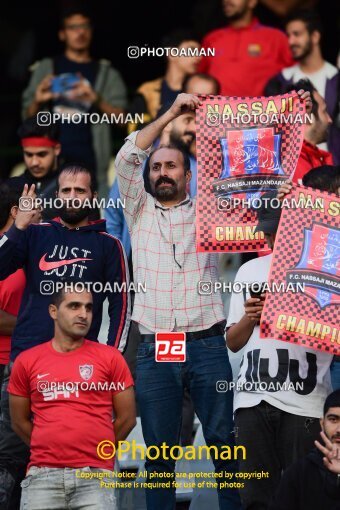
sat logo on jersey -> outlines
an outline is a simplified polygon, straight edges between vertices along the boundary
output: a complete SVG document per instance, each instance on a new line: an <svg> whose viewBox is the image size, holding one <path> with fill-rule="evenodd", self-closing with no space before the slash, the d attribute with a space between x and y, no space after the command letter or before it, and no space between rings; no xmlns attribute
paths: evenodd
<svg viewBox="0 0 340 510"><path fill-rule="evenodd" d="M318 303L321 309L334 304L340 304L340 230L328 227L325 225L314 223L311 229L304 229L304 241L301 255L299 261L293 270L287 271L286 279L291 282L298 283L304 283L304 292Z"/></svg>
<svg viewBox="0 0 340 510"><path fill-rule="evenodd" d="M93 365L80 365L79 368L79 372L81 377L86 381L87 381L92 377L93 373Z"/></svg>

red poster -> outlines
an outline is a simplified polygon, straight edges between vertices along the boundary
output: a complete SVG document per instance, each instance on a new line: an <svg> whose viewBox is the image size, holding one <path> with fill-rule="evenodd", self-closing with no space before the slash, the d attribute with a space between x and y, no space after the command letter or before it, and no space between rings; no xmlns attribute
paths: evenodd
<svg viewBox="0 0 340 510"><path fill-rule="evenodd" d="M293 193L286 196L287 203L283 209L274 249L272 265L269 278L270 287L278 289L281 282L286 288L295 285L294 292L279 292L267 293L261 323L261 336L296 343L340 355L340 199L335 195L300 187L294 187ZM288 204L294 205L291 209Z"/></svg>
<svg viewBox="0 0 340 510"><path fill-rule="evenodd" d="M277 188L292 175L295 170L303 140L303 124L305 120L305 107L295 92L281 96L252 98L230 98L218 96L203 96L203 106L197 110L197 159L198 181L197 210L197 251L227 251L231 252L258 251L266 248L263 232L254 233L256 222L256 208L263 193Z"/></svg>

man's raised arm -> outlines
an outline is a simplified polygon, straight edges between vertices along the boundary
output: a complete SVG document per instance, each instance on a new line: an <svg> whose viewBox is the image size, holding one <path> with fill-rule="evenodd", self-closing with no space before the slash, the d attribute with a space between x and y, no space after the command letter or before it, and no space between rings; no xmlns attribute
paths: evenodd
<svg viewBox="0 0 340 510"><path fill-rule="evenodd" d="M160 117L138 132L136 139L136 145L143 150L147 150L160 135L166 126L177 117L190 111L195 111L197 107L202 104L196 95L180 93L177 97L171 107Z"/></svg>
<svg viewBox="0 0 340 510"><path fill-rule="evenodd" d="M179 94L174 102L167 112L138 132L131 133L127 138L125 143L117 155L115 163L120 194L125 203L124 213L130 232L138 215L145 203L147 196L144 186L143 173L143 164L150 152L153 142L159 137L163 130L172 120L186 112L195 110L201 103L199 99L195 96L190 94Z"/></svg>
<svg viewBox="0 0 340 510"><path fill-rule="evenodd" d="M35 184L29 188L27 184L25 184L14 223L7 232L0 236L0 280L3 280L16 271L24 266L29 252L27 230L32 221L36 216L38 209L34 201L36 197L35 192Z"/></svg>

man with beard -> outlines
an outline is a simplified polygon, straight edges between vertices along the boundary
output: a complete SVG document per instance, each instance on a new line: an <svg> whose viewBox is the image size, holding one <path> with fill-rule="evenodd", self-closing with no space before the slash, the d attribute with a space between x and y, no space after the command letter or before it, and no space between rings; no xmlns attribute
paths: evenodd
<svg viewBox="0 0 340 510"><path fill-rule="evenodd" d="M191 198L195 197L197 193L196 164L196 131L195 116L194 112L188 112L175 119L165 128L161 134L159 141L159 145L166 145L170 143L175 146L188 153L189 160L190 164L191 178L187 186L187 190ZM130 257L131 251L131 241L127 225L124 216L123 209L119 205L120 194L118 184L118 179L116 179L113 184L109 195L109 199L117 204L117 207L105 208L105 217L107 221L107 231L112 235L116 237L122 242L128 257ZM168 104L159 110L157 117L161 116L169 109L170 105ZM149 169L145 168L145 180L148 181L148 175Z"/></svg>
<svg viewBox="0 0 340 510"><path fill-rule="evenodd" d="M196 143L196 131L195 112L188 112L182 115L181 115L168 124L161 134L159 145L165 145L170 144L174 146L178 146L181 150L187 153L189 158L190 163L191 179L187 186L187 191L192 198L196 196L197 192L197 178ZM159 117L167 111L171 105L168 104L159 111L158 116Z"/></svg>
<svg viewBox="0 0 340 510"><path fill-rule="evenodd" d="M97 341L102 319L102 309L104 300L108 297L110 324L107 343L123 351L126 345L130 320L130 297L128 291L129 278L124 250L120 242L105 232L105 220L90 222L88 218L91 202L97 195L94 189L91 173L85 167L73 165L62 168L59 175L57 197L66 203L60 211L60 217L45 223L29 224L36 211L34 205L35 191L34 186L25 185L21 200L26 202L26 207L18 211L14 224L0 239L0 279L6 278L20 268L24 268L27 281L12 338L10 362L5 369L1 401L2 409L0 427L0 482L3 508L8 504L19 470L26 465L28 449L11 429L9 419L7 386L12 364L19 353L44 342L53 337L53 322L48 312L50 297L61 281L78 282L93 291L93 320L87 336L89 340ZM27 204L31 200L32 209L28 210ZM68 204L66 200L75 200Z"/></svg>
<svg viewBox="0 0 340 510"><path fill-rule="evenodd" d="M328 114L325 101L317 91L308 79L304 79L288 87L288 91L297 91L303 89L310 92L312 103L312 123L306 123L303 143L293 178L293 182L301 184L302 179L307 172L316 167L327 165L333 165L333 158L331 153L320 148L320 144L326 141L329 130L332 124L332 120Z"/></svg>
<svg viewBox="0 0 340 510"><path fill-rule="evenodd" d="M340 390L336 390L327 397L324 406L324 416L320 421L322 430L321 435L323 446L319 441L315 441L316 448L304 458L290 466L284 473L272 504L269 510L321 510L340 510L340 504Z"/></svg>
<svg viewBox="0 0 340 510"><path fill-rule="evenodd" d="M170 143L174 146L187 153L190 165L191 178L186 186L186 190L192 199L197 193L196 144L196 133L195 116L194 112L188 112L171 121L163 131L159 140L159 144L166 144ZM112 235L116 237L122 242L128 257L130 273L132 274L131 240L128 226L124 217L124 213L119 201L121 198L118 185L118 179L116 179L110 191L109 199L116 202L117 206L105 209L105 217L107 221L107 231ZM187 392L184 392L181 442L184 445L191 444L192 433L194 417L194 412L191 400ZM135 363L138 345L140 341L140 337L138 329L134 325L131 327L126 358L133 373L135 372ZM149 191L149 169L145 167L144 174L144 181L147 191ZM158 113L157 117L159 117L169 109L170 105L163 106Z"/></svg>
<svg viewBox="0 0 340 510"><path fill-rule="evenodd" d="M188 154L173 145L159 146L150 153L151 146L168 124L179 117L195 110L200 104L198 97L188 94L179 94L170 108L161 116L142 130L131 134L117 156L116 163L120 193L125 202L124 212L131 236L134 276L135 283L146 278L149 292L135 295L133 318L138 325L142 340L137 350L136 387L144 438L147 446L160 446L165 443L169 448L178 445L181 427L183 392L186 387L189 391L197 414L202 424L207 445L216 447L218 453L223 445L233 445L232 392L218 393L215 385L219 380L232 381L232 373L223 336L225 317L220 293L200 294L200 281L218 282L217 254L196 252L196 224L195 199L191 199L186 190L191 177ZM157 332L185 332L186 361L182 363L169 361L160 363L155 360L156 346L156 337ZM148 481L159 482L175 478L175 460L162 454L155 460L148 459L145 465L148 475ZM147 488L146 497L148 510L160 509L171 510L175 509L175 489L171 483L171 488ZM218 489L220 510L240 510L239 494L226 484L223 489ZM219 455L214 461L221 482L229 479L228 475L236 469L235 461L222 459ZM151 194L145 190L143 177L143 164L149 155L147 165Z"/></svg>
<svg viewBox="0 0 340 510"><path fill-rule="evenodd" d="M313 85L318 93L326 102L328 114L335 120L340 115L338 102L340 98L338 97L339 83L339 73L337 68L323 59L321 48L322 27L317 13L311 10L302 10L291 14L286 22L286 30L291 51L294 59L297 63L290 67L285 68L268 82L265 89L266 95L274 95L286 92L287 86L297 82L302 79L307 78ZM340 135L339 122L334 122L330 130L327 140L329 149L333 156L335 164L340 164ZM327 145L325 144L320 148L327 149Z"/></svg>
<svg viewBox="0 0 340 510"><path fill-rule="evenodd" d="M220 83L222 95L231 96L261 96L268 79L283 68L293 63L290 53L286 36L277 29L261 25L258 19L253 16L253 12L258 0L222 0L223 11L228 22L228 26L213 31L204 38L202 44L202 48L215 48L215 55L202 58L198 70L214 77Z"/></svg>

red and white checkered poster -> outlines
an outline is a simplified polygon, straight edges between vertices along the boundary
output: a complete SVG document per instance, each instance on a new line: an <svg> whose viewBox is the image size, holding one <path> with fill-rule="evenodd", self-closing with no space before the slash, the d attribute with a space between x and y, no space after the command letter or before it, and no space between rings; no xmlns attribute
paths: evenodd
<svg viewBox="0 0 340 510"><path fill-rule="evenodd" d="M277 289L283 284L282 288L294 287L293 291L267 293L261 320L261 338L267 337L299 344L331 353L340 354L340 198L334 195L301 187L294 187L293 192L286 197L287 203L283 210L276 238L271 269L269 277L269 287ZM293 203L294 208L288 207ZM301 204L300 208L295 206Z"/></svg>
<svg viewBox="0 0 340 510"><path fill-rule="evenodd" d="M196 112L198 189L197 200L197 251L226 251L230 252L257 251L267 248L263 233L255 233L256 221L256 202L264 192L275 190L294 173L303 141L305 114L305 106L295 92L280 96L248 98L213 96L201 96L203 104Z"/></svg>

